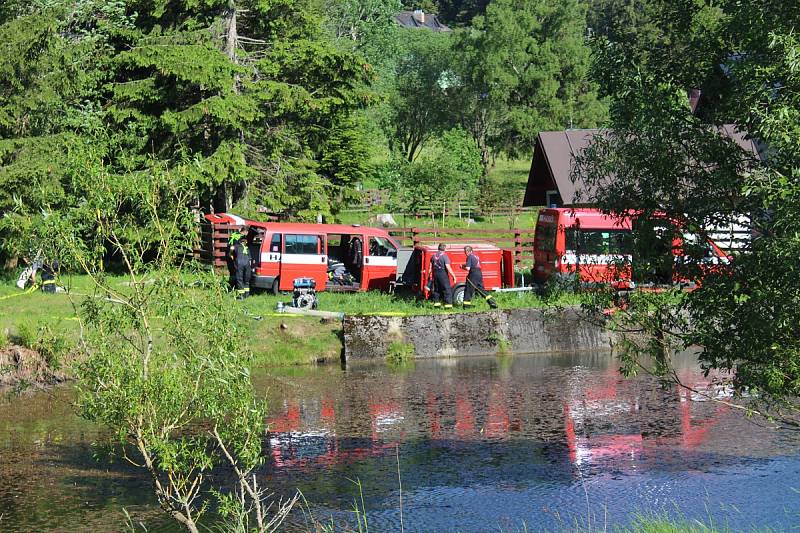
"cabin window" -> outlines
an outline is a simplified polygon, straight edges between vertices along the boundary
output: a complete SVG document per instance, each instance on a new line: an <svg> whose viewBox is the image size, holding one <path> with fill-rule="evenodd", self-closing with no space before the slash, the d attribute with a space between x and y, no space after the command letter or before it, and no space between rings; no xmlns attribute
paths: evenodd
<svg viewBox="0 0 800 533"><path fill-rule="evenodd" d="M684 250L683 251L684 255L697 259L708 259L716 257L716 251L708 240L704 240L694 233L683 233Z"/></svg>
<svg viewBox="0 0 800 533"><path fill-rule="evenodd" d="M313 255L320 254L322 249L321 245L322 237L315 235L297 235L287 234L285 237L285 254L308 254Z"/></svg>
<svg viewBox="0 0 800 533"><path fill-rule="evenodd" d="M555 252L556 236L556 226L551 224L543 224L539 223L536 227L535 236L535 248L542 251L549 252Z"/></svg>
<svg viewBox="0 0 800 533"><path fill-rule="evenodd" d="M384 256L397 257L397 250L393 244L388 239L381 237L369 237L369 256Z"/></svg>

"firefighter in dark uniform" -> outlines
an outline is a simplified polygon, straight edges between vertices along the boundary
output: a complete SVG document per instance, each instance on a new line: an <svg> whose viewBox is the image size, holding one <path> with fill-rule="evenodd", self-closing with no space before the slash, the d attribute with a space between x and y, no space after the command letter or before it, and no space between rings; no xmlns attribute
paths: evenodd
<svg viewBox="0 0 800 533"><path fill-rule="evenodd" d="M350 240L347 259L348 263L346 266L348 270L359 283L362 277L363 251L363 244L361 239L357 235Z"/></svg>
<svg viewBox="0 0 800 533"><path fill-rule="evenodd" d="M41 269L42 284L41 288L43 292L50 293L56 293L56 277L59 267L58 261L44 262Z"/></svg>
<svg viewBox="0 0 800 533"><path fill-rule="evenodd" d="M453 291L450 279L456 282L456 277L452 269L449 258L445 252L446 247L443 243L439 244L437 253L431 259L431 269L433 277L433 288L431 297L434 307L441 307L440 299L444 298L444 308L453 308Z"/></svg>
<svg viewBox="0 0 800 533"><path fill-rule="evenodd" d="M466 246L464 250L466 257L466 263L462 266L467 272L467 281L464 292L464 299L463 304L465 307L472 306L472 300L475 294L476 290L482 294L486 294L487 301L493 297L487 294L483 285L483 279L480 259L473 251L472 246Z"/></svg>
<svg viewBox="0 0 800 533"><path fill-rule="evenodd" d="M235 290L236 282L236 267L233 255L233 250L236 244L242 235L238 230L234 230L230 235L228 240L226 254L226 262L229 273L229 283L231 288Z"/></svg>
<svg viewBox="0 0 800 533"><path fill-rule="evenodd" d="M236 294L238 299L243 299L249 296L251 272L251 259L246 238L241 235L239 239L233 247L232 252L232 257L235 268L235 286Z"/></svg>

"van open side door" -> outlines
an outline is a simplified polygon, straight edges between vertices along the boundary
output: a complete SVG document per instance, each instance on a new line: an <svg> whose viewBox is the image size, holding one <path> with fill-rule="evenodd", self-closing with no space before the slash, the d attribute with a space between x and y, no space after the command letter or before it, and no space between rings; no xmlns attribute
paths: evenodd
<svg viewBox="0 0 800 533"><path fill-rule="evenodd" d="M280 290L288 291L293 289L293 280L299 278L314 278L317 288L324 288L327 281L327 256L325 250L325 239L323 234L299 234L285 233L284 237L283 250L280 261L281 266L280 279Z"/></svg>

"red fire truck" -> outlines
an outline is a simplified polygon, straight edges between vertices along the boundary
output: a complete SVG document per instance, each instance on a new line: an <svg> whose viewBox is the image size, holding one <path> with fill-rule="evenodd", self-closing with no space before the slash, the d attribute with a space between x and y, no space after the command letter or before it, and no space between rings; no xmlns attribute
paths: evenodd
<svg viewBox="0 0 800 533"><path fill-rule="evenodd" d="M204 257L218 266L223 266L229 234L234 231L242 232L246 236L253 262L252 287L276 292L292 290L295 278L314 278L317 290L356 291L375 290L393 290L397 287L406 287L427 297L426 285L430 275L430 259L435 251L435 245L419 245L413 248L403 247L385 230L357 225L262 222L247 220L232 214L223 213L205 215L210 231L204 231ZM511 252L502 250L491 244L469 243L481 260L485 286L489 291L514 284L513 258ZM454 295L457 301L462 301L466 278L464 244L450 244L447 248L457 279ZM339 276L340 271L346 272L346 276Z"/></svg>
<svg viewBox="0 0 800 533"><path fill-rule="evenodd" d="M727 263L729 258L711 239L701 243L698 236L682 229L680 224L665 218L658 217L646 221L637 219L636 214L613 218L593 208L552 208L540 210L537 222L534 246L534 280L540 284L552 279L569 279L577 276L581 282L590 284L607 283L619 289L628 289L642 282L658 284L695 283L699 281L686 279L674 268L691 251L694 256L700 255L699 262L708 268ZM639 230L639 242L634 241L632 229L636 224Z"/></svg>

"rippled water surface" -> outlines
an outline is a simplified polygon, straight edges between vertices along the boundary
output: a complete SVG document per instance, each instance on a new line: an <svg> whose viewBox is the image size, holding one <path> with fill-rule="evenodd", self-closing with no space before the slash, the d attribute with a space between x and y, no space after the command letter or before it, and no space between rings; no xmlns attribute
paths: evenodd
<svg viewBox="0 0 800 533"><path fill-rule="evenodd" d="M620 379L616 363L606 354L562 354L506 357L424 360L398 371L381 363L283 371L258 376L256 386L266 392L271 407L268 460L262 475L281 494L300 487L315 518L337 524L356 524L351 511L354 498L361 498L354 479L360 482L371 531L399 531L401 518L398 467L402 484L402 517L406 531L562 530L575 526L625 523L633 513L667 513L687 519L713 520L735 530L768 527L782 531L800 527L800 435L781 432L751 422L738 411L680 390L662 388L651 378ZM123 508L152 531L170 529L155 505L146 476L121 462L95 462L91 443L98 438L97 429L72 415L70 389L25 396L0 405L0 531L62 530L117 531L124 526ZM680 371L683 381L701 390L709 386L687 355ZM286 529L306 529L304 513L295 514Z"/></svg>

